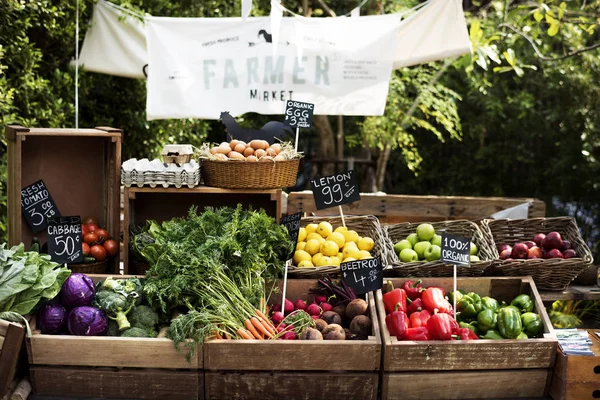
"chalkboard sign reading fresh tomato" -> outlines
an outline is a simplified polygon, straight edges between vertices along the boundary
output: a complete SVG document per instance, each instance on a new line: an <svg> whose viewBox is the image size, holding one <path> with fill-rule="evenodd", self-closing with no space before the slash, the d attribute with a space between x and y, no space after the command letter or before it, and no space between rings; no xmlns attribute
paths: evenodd
<svg viewBox="0 0 600 400"><path fill-rule="evenodd" d="M313 116L314 112L314 104L288 100L286 103L285 118L285 122L291 127L306 128L310 128L312 125Z"/></svg>
<svg viewBox="0 0 600 400"><path fill-rule="evenodd" d="M61 216L47 188L42 180L39 180L34 183L22 189L21 194L21 200L22 212L34 234L44 231L47 226L47 218Z"/></svg>
<svg viewBox="0 0 600 400"><path fill-rule="evenodd" d="M63 217L50 217L47 221L47 237L48 253L51 257L52 261L62 264L78 263L83 261L82 242L82 225L80 216L65 216Z"/></svg>
<svg viewBox="0 0 600 400"><path fill-rule="evenodd" d="M360 294L381 289L383 285L383 269L379 258L371 258L369 259L357 260L346 262L340 264L340 269L343 281L355 290L356 294Z"/></svg>
<svg viewBox="0 0 600 400"><path fill-rule="evenodd" d="M290 215L281 218L280 225L285 226L288 231L289 238L295 246L298 240L300 225L302 214L301 212ZM294 253L295 249L287 256L286 260L291 259Z"/></svg>
<svg viewBox="0 0 600 400"><path fill-rule="evenodd" d="M317 210L338 206L360 200L361 199L358 186L354 177L354 170L344 172L330 176L313 179L311 182L311 186Z"/></svg>
<svg viewBox="0 0 600 400"><path fill-rule="evenodd" d="M470 266L470 240L466 238L446 233L442 233L441 261L447 263L464 266Z"/></svg>

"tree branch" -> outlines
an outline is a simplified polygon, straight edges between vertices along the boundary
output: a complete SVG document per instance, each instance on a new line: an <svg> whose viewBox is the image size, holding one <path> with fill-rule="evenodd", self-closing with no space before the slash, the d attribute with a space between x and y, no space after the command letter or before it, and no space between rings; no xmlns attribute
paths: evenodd
<svg viewBox="0 0 600 400"><path fill-rule="evenodd" d="M326 12L332 17L336 17L336 13L330 8L325 4L323 0L317 0L317 2L323 9Z"/></svg>
<svg viewBox="0 0 600 400"><path fill-rule="evenodd" d="M582 53L590 51L595 49L600 48L600 43L597 43L591 46L576 50L559 57L548 57L541 53L537 46L532 38L527 35L511 25L507 24L501 24L497 27L505 27L509 29L520 36L524 38L530 43L539 59L543 61L559 61Z"/></svg>

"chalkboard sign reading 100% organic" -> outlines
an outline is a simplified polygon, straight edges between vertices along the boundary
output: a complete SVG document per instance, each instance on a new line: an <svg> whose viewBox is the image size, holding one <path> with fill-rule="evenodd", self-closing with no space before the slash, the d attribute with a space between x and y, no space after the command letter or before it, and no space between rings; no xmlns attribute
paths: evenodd
<svg viewBox="0 0 600 400"><path fill-rule="evenodd" d="M446 233L442 233L441 261L452 264L466 266L470 266L470 240L459 236Z"/></svg>
<svg viewBox="0 0 600 400"><path fill-rule="evenodd" d="M46 229L47 225L47 218L52 217L61 216L47 188L42 180L39 180L34 183L22 189L21 194L21 200L22 212L34 234L35 233L39 233Z"/></svg>
<svg viewBox="0 0 600 400"><path fill-rule="evenodd" d="M286 103L285 117L285 121L290 127L305 128L310 128L312 125L313 116L314 112L314 104L288 100Z"/></svg>
<svg viewBox="0 0 600 400"><path fill-rule="evenodd" d="M350 170L345 172L330 176L313 179L311 185L316 206L318 210L324 209L358 201L361 199L358 187L354 177L354 171Z"/></svg>
<svg viewBox="0 0 600 400"><path fill-rule="evenodd" d="M302 211L288 216L282 217L279 224L285 226L288 231L288 233L290 240L295 246L298 240L300 225L302 215ZM295 249L293 249L286 259L287 260L292 259Z"/></svg>
<svg viewBox="0 0 600 400"><path fill-rule="evenodd" d="M81 218L78 216L68 216L64 217L48 217L47 236L48 253L51 257L52 261L62 264L78 263L83 261L82 243Z"/></svg>
<svg viewBox="0 0 600 400"><path fill-rule="evenodd" d="M383 271L380 259L378 258L368 258L370 259L357 260L346 262L340 264L340 269L343 281L355 290L356 294L360 294L381 289L383 284Z"/></svg>

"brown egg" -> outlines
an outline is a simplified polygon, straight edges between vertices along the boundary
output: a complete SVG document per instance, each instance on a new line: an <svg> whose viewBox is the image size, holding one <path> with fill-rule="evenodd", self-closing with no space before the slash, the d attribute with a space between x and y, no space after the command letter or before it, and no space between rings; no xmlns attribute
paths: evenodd
<svg viewBox="0 0 600 400"><path fill-rule="evenodd" d="M233 150L241 154L243 153L246 148L246 145L243 143L238 143L234 148Z"/></svg>
<svg viewBox="0 0 600 400"><path fill-rule="evenodd" d="M226 154L218 153L216 155L215 153L215 158L219 161L228 161L229 159Z"/></svg>
<svg viewBox="0 0 600 400"><path fill-rule="evenodd" d="M254 155L259 159L266 155L266 151L262 149L257 149L259 150L255 150Z"/></svg>
<svg viewBox="0 0 600 400"><path fill-rule="evenodd" d="M212 147L210 150L210 153L213 154L217 154L218 152L218 146L214 146L216 147Z"/></svg>
<svg viewBox="0 0 600 400"><path fill-rule="evenodd" d="M260 162L273 162L273 157L269 156L264 156L259 159Z"/></svg>
<svg viewBox="0 0 600 400"><path fill-rule="evenodd" d="M282 155L278 155L274 157L274 161L284 161L287 159Z"/></svg>
<svg viewBox="0 0 600 400"><path fill-rule="evenodd" d="M258 160L256 156L252 155L251 155L246 158L246 161L251 162L257 162Z"/></svg>
<svg viewBox="0 0 600 400"><path fill-rule="evenodd" d="M229 145L232 151L233 150L234 150L238 143L239 145L240 141L235 139L230 142L229 141Z"/></svg>
<svg viewBox="0 0 600 400"><path fill-rule="evenodd" d="M253 155L254 153L254 149L250 147L246 147L243 152L244 156L248 157Z"/></svg>
<svg viewBox="0 0 600 400"><path fill-rule="evenodd" d="M271 148L268 148L264 151L266 151L266 155L271 156L273 157L277 155L276 151L275 150Z"/></svg>
<svg viewBox="0 0 600 400"><path fill-rule="evenodd" d="M262 149L267 150L265 149L269 148L269 144L268 141L262 140L261 139Z"/></svg>
<svg viewBox="0 0 600 400"><path fill-rule="evenodd" d="M229 144L225 143L226 144L221 144L217 149L217 153L224 154L226 155L230 153L228 152L231 152L231 148L230 148Z"/></svg>
<svg viewBox="0 0 600 400"><path fill-rule="evenodd" d="M237 160L244 161L245 159L245 157L240 153L236 151L231 151L228 156L232 160Z"/></svg>
<svg viewBox="0 0 600 400"><path fill-rule="evenodd" d="M278 154L282 151L282 147L281 144L277 143L274 144L269 147L271 148Z"/></svg>
<svg viewBox="0 0 600 400"><path fill-rule="evenodd" d="M252 140L249 144L249 146L255 150L262 149L262 145L261 140Z"/></svg>

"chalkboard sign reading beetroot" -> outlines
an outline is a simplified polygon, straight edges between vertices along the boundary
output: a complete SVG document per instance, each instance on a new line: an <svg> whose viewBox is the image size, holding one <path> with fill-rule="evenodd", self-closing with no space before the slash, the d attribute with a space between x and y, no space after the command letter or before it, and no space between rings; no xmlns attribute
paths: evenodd
<svg viewBox="0 0 600 400"><path fill-rule="evenodd" d="M341 263L340 268L343 281L355 290L356 294L360 294L381 289L383 285L383 271L380 259L378 258L371 258L369 259L357 260Z"/></svg>

